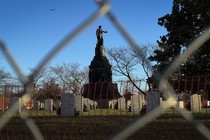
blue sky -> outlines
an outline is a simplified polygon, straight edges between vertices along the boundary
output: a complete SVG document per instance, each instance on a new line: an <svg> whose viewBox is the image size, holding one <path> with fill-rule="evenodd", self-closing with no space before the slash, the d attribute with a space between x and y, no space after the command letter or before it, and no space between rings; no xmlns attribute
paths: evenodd
<svg viewBox="0 0 210 140"><path fill-rule="evenodd" d="M34 68L44 56L49 51L67 34L70 32L95 11L98 7L94 0L0 0L0 37L5 43L25 74L29 72L28 68ZM115 0L110 0L111 10L122 24L133 37L137 43L142 44L153 43L154 45L161 35L166 34L166 30L157 24L158 18L163 16L166 14L171 12L172 0ZM95 30L97 29L98 25L102 25L103 29L108 31L108 34L104 34L104 44L105 48L124 46L129 46L128 44L106 17L101 17L78 36L49 63L53 65L64 63L78 63L82 66L89 66L92 59L93 59L96 42ZM10 71L11 67L8 65L7 60L3 58L0 61L1 66ZM55 7L55 11L48 10Z"/></svg>

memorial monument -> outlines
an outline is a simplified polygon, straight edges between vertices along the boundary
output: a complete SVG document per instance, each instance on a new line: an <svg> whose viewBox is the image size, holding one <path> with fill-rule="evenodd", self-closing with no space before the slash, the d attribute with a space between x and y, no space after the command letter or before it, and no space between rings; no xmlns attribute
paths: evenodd
<svg viewBox="0 0 210 140"><path fill-rule="evenodd" d="M96 29L97 43L95 49L95 55L89 67L89 83L84 85L83 97L86 98L88 98L97 102L100 109L101 108L108 108L109 106L109 102L110 100L120 98L121 96L118 91L117 84L112 83L112 75L111 66L108 60L105 55L105 50L104 46L103 33L107 33L107 31L103 31L102 28L102 26L99 26L97 30Z"/></svg>

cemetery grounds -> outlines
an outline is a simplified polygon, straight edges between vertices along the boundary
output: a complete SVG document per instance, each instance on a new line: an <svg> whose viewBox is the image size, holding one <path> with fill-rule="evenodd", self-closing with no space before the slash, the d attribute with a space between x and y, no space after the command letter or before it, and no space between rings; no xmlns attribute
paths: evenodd
<svg viewBox="0 0 210 140"><path fill-rule="evenodd" d="M135 123L135 120L140 117L144 117L144 115L140 115L133 112L129 112L128 110L117 109L119 110L111 109L93 109L82 113L76 116L70 117L62 117L57 115L56 111L49 111L41 110L37 111L33 110L26 110L26 112L35 122L42 133L45 139L49 140L56 139L60 140L69 139L108 139L122 129L127 126L131 123ZM133 135L128 139L193 139L206 139L195 129L174 109L170 108L163 111L161 116L155 119L150 123L143 128L139 130ZM30 130L19 116L17 113L10 121L0 132L0 139L11 139L20 140L26 139L30 140L34 138L33 137ZM209 128L210 128L210 108L202 108L199 113L194 113L190 111L188 112L193 114L197 121L201 122Z"/></svg>
<svg viewBox="0 0 210 140"><path fill-rule="evenodd" d="M147 117L146 116L145 112L140 112L139 110L143 107L139 105L134 106L133 109L137 109L138 111L134 111L128 109L122 109L127 107L120 102L126 101L119 97L118 102L118 108L114 108L115 101L113 100L109 103L113 103L111 109L110 106L107 109L89 108L86 110L83 108L81 112L70 117L63 117L57 113L58 109L54 108L53 110L49 111L43 109L39 110L27 109L29 110L23 110L22 112L26 113L36 124L38 128L41 132L45 140L63 140L74 139L78 140L83 139L89 140L90 139L94 139L105 140L110 139L116 134L125 128L136 122L135 121L139 118ZM162 109L161 115L153 120L142 128L136 131L129 139L152 139L150 140L157 139L180 139L206 139L199 131L189 124L187 120L176 110L172 108ZM19 140L29 140L34 139L31 131L25 122L27 121L20 118L20 114L10 114L13 115L12 119L8 122L0 132L0 139ZM209 105L203 106L202 103L206 100L201 100L201 96L196 95L191 96L191 107L195 105L192 110L198 110L196 111L186 111L193 115L196 119L195 123L200 122L209 128L210 128L210 110ZM138 104L142 103L141 99L141 95L131 95L131 107L134 102ZM155 102L151 102L151 106L155 103L160 96L150 96L146 95L148 107L150 100ZM174 87L178 87L183 83L177 82L180 84L173 83ZM191 87L185 86L185 92L187 88L194 89ZM89 102L85 98L82 102ZM194 86L192 87L199 87L194 84L189 84ZM161 105L165 102L159 100ZM0 116L4 114L4 112L0 112ZM4 99L4 103L9 100ZM185 82L184 86L185 85L190 85ZM155 93L150 95L156 95ZM139 106L140 108L135 108ZM184 104L182 103L183 108ZM177 92L181 93L180 91Z"/></svg>

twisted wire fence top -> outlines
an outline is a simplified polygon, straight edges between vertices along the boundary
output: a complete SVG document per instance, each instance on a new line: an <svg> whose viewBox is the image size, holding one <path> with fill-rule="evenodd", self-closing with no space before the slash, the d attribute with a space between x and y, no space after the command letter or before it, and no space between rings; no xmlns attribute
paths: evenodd
<svg viewBox="0 0 210 140"><path fill-rule="evenodd" d="M117 19L113 13L112 13L110 8L110 4L108 0L95 0L96 4L98 5L98 9L94 12L85 20L81 24L74 28L74 30L68 34L56 45L53 48L44 58L40 60L40 63L36 66L34 71L28 76L25 76L21 70L21 69L17 64L2 40L0 40L0 47L4 55L16 73L19 79L24 85L24 94L22 97L22 105L30 100L32 92L32 88L33 78L41 72L41 71L49 62L51 60L76 37L102 16L106 16L112 24L121 34L134 50L138 50L138 45L133 38L123 26ZM172 107L174 103L177 104L177 101L175 97L175 92L171 85L168 82L166 77L171 74L176 70L176 66L180 64L193 54L202 44L210 38L210 27L204 34L200 36L192 42L189 46L187 51L175 60L164 74L165 75L160 75L161 79L160 86L159 84L160 90L164 93L163 95L167 98L167 102L170 103L168 107ZM127 138L156 118L161 115L161 106L148 113L143 117L138 119L134 122L133 122L128 126L123 129L118 133L112 136L111 139L115 140L121 140ZM207 127L203 124L196 121L191 114L187 113L185 110L180 110L176 105L175 109L200 132L206 139L210 139L210 132ZM44 139L44 138L40 131L34 122L25 113L21 113L20 116L31 131L35 139L40 140ZM18 111L17 102L5 113L1 116L0 121L0 129L4 129L4 126L9 122L12 117L11 113L12 114ZM146 63L147 67L152 71L152 67L149 61L147 59ZM144 59L144 53L139 55Z"/></svg>

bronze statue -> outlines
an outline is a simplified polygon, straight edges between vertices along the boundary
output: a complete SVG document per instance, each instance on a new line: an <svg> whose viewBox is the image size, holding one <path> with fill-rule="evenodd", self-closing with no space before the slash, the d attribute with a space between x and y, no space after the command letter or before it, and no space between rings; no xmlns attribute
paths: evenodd
<svg viewBox="0 0 210 140"><path fill-rule="evenodd" d="M98 28L96 31L97 40L97 44L103 45L103 35L101 34L106 33L107 33L107 31L103 31L102 28L102 27L100 24Z"/></svg>

